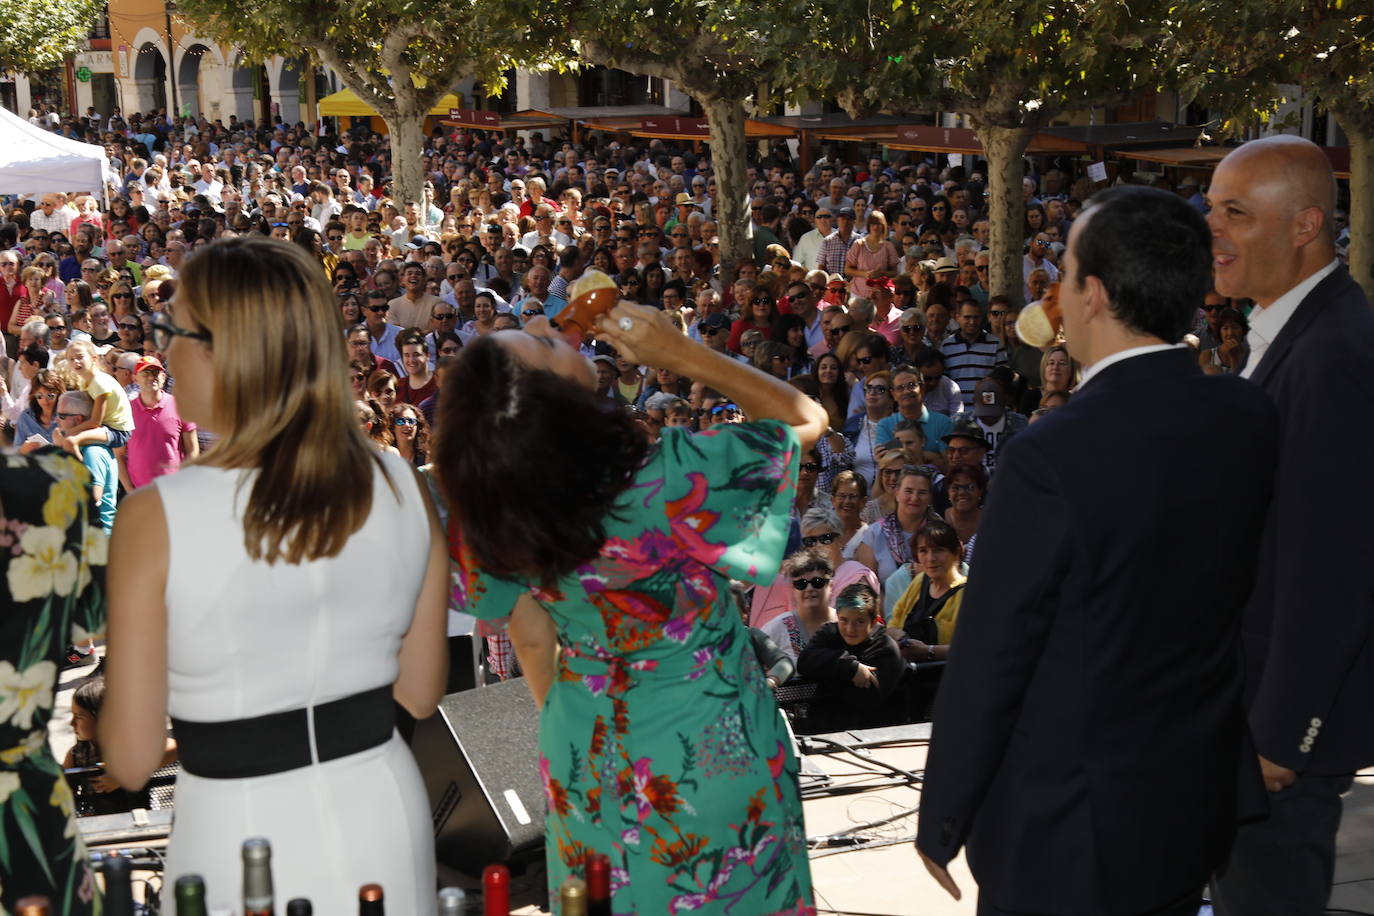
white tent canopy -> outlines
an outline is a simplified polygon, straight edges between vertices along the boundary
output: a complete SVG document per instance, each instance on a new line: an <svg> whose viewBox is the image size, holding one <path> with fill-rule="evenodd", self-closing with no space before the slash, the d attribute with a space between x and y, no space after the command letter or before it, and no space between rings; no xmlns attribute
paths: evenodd
<svg viewBox="0 0 1374 916"><path fill-rule="evenodd" d="M118 181L118 176L113 173L103 147L70 139L40 128L0 105L0 194L18 194L29 195L60 191L86 191L99 195L103 194L106 181Z"/></svg>

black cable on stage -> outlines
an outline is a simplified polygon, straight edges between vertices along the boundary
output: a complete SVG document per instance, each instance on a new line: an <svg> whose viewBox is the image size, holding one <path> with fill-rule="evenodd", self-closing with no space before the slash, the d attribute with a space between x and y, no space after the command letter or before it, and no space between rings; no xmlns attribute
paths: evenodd
<svg viewBox="0 0 1374 916"><path fill-rule="evenodd" d="M875 758L865 756L859 752L859 748L830 738L819 736L809 736L811 740L824 742L865 762L878 766L906 779L915 784L923 784L923 775L905 769Z"/></svg>

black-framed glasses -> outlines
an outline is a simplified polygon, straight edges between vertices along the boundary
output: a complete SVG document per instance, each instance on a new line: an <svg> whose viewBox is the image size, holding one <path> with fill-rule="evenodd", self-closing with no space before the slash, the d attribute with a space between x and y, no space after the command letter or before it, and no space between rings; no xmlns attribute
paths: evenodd
<svg viewBox="0 0 1374 916"><path fill-rule="evenodd" d="M967 493L976 491L978 488L976 484L970 483L966 483L962 484L951 484L948 489L952 492L956 492Z"/></svg>
<svg viewBox="0 0 1374 916"><path fill-rule="evenodd" d="M993 310L989 311L989 317L1000 317L1004 316L1008 314L1008 310L1003 309L999 310Z"/></svg>
<svg viewBox="0 0 1374 916"><path fill-rule="evenodd" d="M432 319L439 321L445 321L453 319L456 317L456 312L450 311L445 312L436 312L432 313Z"/></svg>
<svg viewBox="0 0 1374 916"><path fill-rule="evenodd" d="M522 317L527 318L546 315L543 310L530 308L532 309L527 309L522 312Z"/></svg>
<svg viewBox="0 0 1374 916"><path fill-rule="evenodd" d="M120 321L117 325L118 329L129 330L135 330L140 328L141 324L137 321L125 322Z"/></svg>
<svg viewBox="0 0 1374 916"><path fill-rule="evenodd" d="M375 313L384 313L388 312L390 308L390 304L383 304L385 305L369 306L365 307L367 311Z"/></svg>
<svg viewBox="0 0 1374 916"><path fill-rule="evenodd" d="M819 545L831 545L840 535L835 532L828 532L821 535L805 537L802 538L802 543L804 547L809 548Z"/></svg>
<svg viewBox="0 0 1374 916"><path fill-rule="evenodd" d="M855 362L861 365L868 365L872 363L875 357L871 356L859 357L855 357Z"/></svg>
<svg viewBox="0 0 1374 916"><path fill-rule="evenodd" d="M852 329L852 325L834 325L825 332L829 335L842 335Z"/></svg>
<svg viewBox="0 0 1374 916"><path fill-rule="evenodd" d="M156 350L164 352L168 349L173 337L180 337L200 341L208 346L212 344L212 335L208 332L187 330L172 323L170 316L165 313L160 312L154 314L151 321L153 346Z"/></svg>
<svg viewBox="0 0 1374 916"><path fill-rule="evenodd" d="M914 392L919 390L920 386L918 382L912 382L901 385L894 386L893 390L897 392Z"/></svg>
<svg viewBox="0 0 1374 916"><path fill-rule="evenodd" d="M904 325L900 327L900 332L904 334L919 334L923 330L920 325Z"/></svg>
<svg viewBox="0 0 1374 916"><path fill-rule="evenodd" d="M883 385L865 385L865 392L871 394L888 394L891 390L889 386Z"/></svg>
<svg viewBox="0 0 1374 916"><path fill-rule="evenodd" d="M792 579L792 583L795 590L802 591L809 587L816 590L822 589L830 583L831 578L823 576L814 576L816 577Z"/></svg>

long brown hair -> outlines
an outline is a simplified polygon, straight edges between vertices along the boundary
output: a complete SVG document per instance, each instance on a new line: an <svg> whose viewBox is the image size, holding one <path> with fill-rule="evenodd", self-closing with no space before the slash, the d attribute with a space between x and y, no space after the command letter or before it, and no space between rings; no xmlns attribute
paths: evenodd
<svg viewBox="0 0 1374 916"><path fill-rule="evenodd" d="M299 246L262 237L244 236L217 241L196 251L182 270L172 308L181 326L201 328L212 336L214 357L213 414L221 438L202 461L216 467L257 471L243 518L246 551L252 559L296 564L338 554L351 536L363 526L373 503L373 470L382 460L361 430L348 380L346 347L339 331L336 298L318 264Z"/></svg>

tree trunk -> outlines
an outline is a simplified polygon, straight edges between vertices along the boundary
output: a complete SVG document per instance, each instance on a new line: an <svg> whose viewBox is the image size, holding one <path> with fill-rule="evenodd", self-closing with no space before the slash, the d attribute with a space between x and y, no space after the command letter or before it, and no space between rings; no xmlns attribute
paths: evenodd
<svg viewBox="0 0 1374 916"><path fill-rule="evenodd" d="M403 213L407 203L422 203L425 177L422 156L424 141L424 110L412 105L408 105L397 99L395 115L384 117L390 132L392 159L393 181L392 198Z"/></svg>
<svg viewBox="0 0 1374 916"><path fill-rule="evenodd" d="M1374 304L1374 131L1362 130L1356 118L1337 118L1350 143L1350 193L1349 220L1350 232L1348 256L1350 274L1363 289L1370 300Z"/></svg>
<svg viewBox="0 0 1374 916"><path fill-rule="evenodd" d="M727 292L736 277L738 263L753 258L753 243L749 235L750 212L748 206L747 149L744 126L745 117L743 100L736 98L729 99L702 96L699 100L709 120L712 163L717 185L717 193L712 212L719 233L721 261L719 279Z"/></svg>
<svg viewBox="0 0 1374 916"><path fill-rule="evenodd" d="M1023 304L1024 214L1023 180L1024 176L1023 156L1034 134L1032 129L1024 127L1012 128L979 124L977 133L988 161L988 189L990 193L988 211L990 234L989 292L993 295L1005 295L1017 309Z"/></svg>

